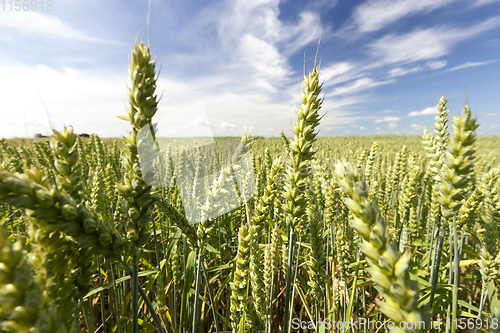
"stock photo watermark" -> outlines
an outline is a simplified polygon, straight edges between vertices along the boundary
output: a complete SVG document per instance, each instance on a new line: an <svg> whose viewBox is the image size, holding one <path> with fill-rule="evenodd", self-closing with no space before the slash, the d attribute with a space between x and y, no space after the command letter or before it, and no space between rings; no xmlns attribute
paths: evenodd
<svg viewBox="0 0 500 333"><path fill-rule="evenodd" d="M0 3L0 7L4 12L8 11L13 12L18 12L25 11L23 12L34 11L52 11L54 8L54 0L12 0L6 1L8 0L2 0Z"/></svg>
<svg viewBox="0 0 500 333"><path fill-rule="evenodd" d="M224 139L224 145L219 145L214 137L205 107L201 102L166 114L157 118L157 122L152 127L144 126L137 134L137 142L139 161L145 182L160 188L167 187L178 187L187 219L191 225L205 220L214 218L239 207L254 196L256 185L251 153L241 140L231 139ZM213 208L208 215L201 215L201 208L214 197L210 195L209 190L217 182L218 200L209 203Z"/></svg>
<svg viewBox="0 0 500 333"><path fill-rule="evenodd" d="M307 321L296 318L292 318L292 329L296 331L301 330L324 330L322 331L351 329L360 330L390 330L394 328L399 328L405 330L431 330L440 331L453 326L457 329L465 330L488 329L499 329L499 322L497 318L490 319L474 318L458 318L452 321L450 320L443 321L439 318L427 323L423 320L419 321L403 321L396 323L391 320L387 320L377 321L366 318L362 318L352 319L348 321L336 321L328 318L323 321Z"/></svg>

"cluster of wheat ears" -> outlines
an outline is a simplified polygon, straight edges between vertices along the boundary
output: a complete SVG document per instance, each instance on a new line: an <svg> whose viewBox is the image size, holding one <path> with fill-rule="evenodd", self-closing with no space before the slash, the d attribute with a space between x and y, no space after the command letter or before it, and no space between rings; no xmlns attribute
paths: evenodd
<svg viewBox="0 0 500 333"><path fill-rule="evenodd" d="M434 135L425 130L423 137L375 137L341 138L317 138L322 104L318 65L303 79L292 137L266 139L244 136L235 151L226 139L218 139L216 153L229 156L228 163L216 166L223 158L202 159L209 153L201 149L169 151L159 163L154 150L139 153L147 140L137 133L146 128L156 141L153 119L158 109L155 60L146 45L136 43L130 58L129 113L121 118L129 122L132 129L124 140L102 140L95 135L83 140L69 128L54 132L52 138L20 143L0 141L0 331L13 332L212 332L371 331L370 325L358 326L363 321L392 323L391 332L422 332L437 329L454 332L465 329L498 331L500 310L497 293L500 257L498 250L500 199L498 192L498 137L476 138L477 125L468 106L448 124L448 111L444 97L439 100ZM234 208L223 210L230 185L234 187L239 200ZM158 186L148 181L167 171L172 175L167 186ZM251 172L256 181L237 182L236 175ZM196 204L195 210L187 209L186 197ZM327 327L326 322L352 324ZM244 166L245 159L251 158L251 169ZM212 171L218 170L214 177L201 177ZM195 179L188 186L181 179Z"/></svg>

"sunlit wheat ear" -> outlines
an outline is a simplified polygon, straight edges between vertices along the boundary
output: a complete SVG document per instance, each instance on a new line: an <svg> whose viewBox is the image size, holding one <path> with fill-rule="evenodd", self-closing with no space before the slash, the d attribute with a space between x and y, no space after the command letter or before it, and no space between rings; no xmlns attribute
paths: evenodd
<svg viewBox="0 0 500 333"><path fill-rule="evenodd" d="M440 98L437 107L437 111L435 119L435 138L439 151L446 149L447 143L449 137L448 130L448 111L446 107L447 101L444 96Z"/></svg>
<svg viewBox="0 0 500 333"><path fill-rule="evenodd" d="M84 183L82 179L82 167L78 147L78 136L73 131L72 126L68 129L65 127L62 132L54 130L54 135L51 140L51 147L54 158L54 164L58 174L56 178L58 186L63 189L76 200L80 203L84 198Z"/></svg>
<svg viewBox="0 0 500 333"><path fill-rule="evenodd" d="M417 190L419 183L420 169L418 165L417 166L414 161L411 163L411 167L408 173L403 180L404 187L402 189L400 193L399 206L399 215L401 219L406 223L409 219L410 209L416 207L417 203Z"/></svg>
<svg viewBox="0 0 500 333"><path fill-rule="evenodd" d="M362 179L358 170L349 163L339 160L336 165L335 173L344 194L344 201L353 215L350 221L351 225L363 239L361 248L371 267L367 271L374 282L382 288L385 300L379 303L380 309L385 315L394 321L396 325L392 332L404 332L397 325L402 322L428 321L427 314L418 309L417 305L418 295L418 287L410 281L408 272L409 268L410 257L408 253L402 255L390 244L386 225L380 217L377 207L368 200L367 186ZM412 332L422 332L426 330L405 330Z"/></svg>
<svg viewBox="0 0 500 333"><path fill-rule="evenodd" d="M288 244L284 242L281 245L280 251L281 265L283 276L286 276L288 268L288 255L289 251Z"/></svg>
<svg viewBox="0 0 500 333"><path fill-rule="evenodd" d="M445 155L443 164L440 172L441 180L438 186L440 192L439 201L442 206L442 214L448 220L458 213L466 195L470 180L469 174L473 171L475 157L474 156L475 151L473 145L476 139L475 131L478 127L475 119L471 118L471 109L466 105L462 114L454 117L453 122L451 135L447 142Z"/></svg>
<svg viewBox="0 0 500 333"><path fill-rule="evenodd" d="M128 115L119 117L130 122L132 129L125 141L129 153L122 157L122 164L125 169L123 183L117 185L117 189L125 200L127 213L129 220L126 225L126 233L128 252L133 255L137 254L139 248L150 240L151 235L147 228L152 219L149 209L152 205L151 186L145 182L144 178L153 178L152 174L142 175L141 166L139 162L138 147L147 148L146 138L138 137L139 131L144 128L155 138L155 129L151 122L158 109L158 99L155 94L156 86L155 70L156 60L152 58L149 48L142 43L138 46L136 42L130 58L129 73L132 85L129 89L129 102ZM145 165L152 162L149 160L141 160L141 164Z"/></svg>
<svg viewBox="0 0 500 333"><path fill-rule="evenodd" d="M351 246L353 246L353 238L348 226L337 225L336 238L336 258L341 280L346 282L348 278L348 267L351 262L353 258L352 250ZM347 217L347 214L344 215Z"/></svg>
<svg viewBox="0 0 500 333"><path fill-rule="evenodd" d="M254 212L252 216L252 227L253 225L255 236L260 235L262 231L266 224L270 211L271 207L274 202L275 198L278 193L279 186L281 185L281 174L283 170L283 163L281 158L277 158L272 164L270 172L267 179L267 183L265 188L264 193L258 200Z"/></svg>
<svg viewBox="0 0 500 333"><path fill-rule="evenodd" d="M330 226L334 223L337 212L336 206L338 203L337 197L338 195L338 191L336 191L337 184L331 179L326 182L325 188L325 219L326 225Z"/></svg>
<svg viewBox="0 0 500 333"><path fill-rule="evenodd" d="M397 206L397 200L400 186L400 182L403 180L402 176L404 176L403 168L404 162L403 164L404 154L404 149L397 153L394 159L390 172L385 194L386 201ZM392 208L391 206L387 208Z"/></svg>
<svg viewBox="0 0 500 333"><path fill-rule="evenodd" d="M426 155L429 160L429 164L428 168L432 174L432 179L439 181L440 179L439 172L441 168L443 162L443 158L438 144L434 136L425 129L422 138L423 149L427 151Z"/></svg>
<svg viewBox="0 0 500 333"><path fill-rule="evenodd" d="M474 226L474 222L477 218L480 210L481 204L484 198L484 193L482 188L479 186L472 190L472 193L470 193L460 208L457 220L457 227L461 228L465 227L467 231L472 231Z"/></svg>
<svg viewBox="0 0 500 333"><path fill-rule="evenodd" d="M323 101L320 97L322 86L319 82L319 66L316 66L303 81L304 88L301 92L301 99L302 105L296 110L297 120L293 125L292 132L296 135L289 141L289 146L290 152L287 161L285 179L284 196L286 199L284 207L287 224L291 226L300 234L304 234L306 229L303 216L307 205L307 201L306 192L308 184L308 179L311 175L310 161L315 154L312 145L316 140L318 133L316 129L321 118L319 111L321 108Z"/></svg>
<svg viewBox="0 0 500 333"><path fill-rule="evenodd" d="M269 292L273 276L277 273L279 255L278 250L280 242L280 236L281 236L278 224L276 224L272 230L270 243L266 247L265 254L264 275L264 279L266 291Z"/></svg>
<svg viewBox="0 0 500 333"><path fill-rule="evenodd" d="M325 190L326 182L329 176L326 168L325 164L319 162L318 156L312 160L311 166L312 170L312 180L311 184L315 195L318 201L320 211L325 211Z"/></svg>
<svg viewBox="0 0 500 333"><path fill-rule="evenodd" d="M365 179L366 177L368 183L370 183L374 167L375 159L378 147L378 143L374 142L371 149L366 163L365 172Z"/></svg>

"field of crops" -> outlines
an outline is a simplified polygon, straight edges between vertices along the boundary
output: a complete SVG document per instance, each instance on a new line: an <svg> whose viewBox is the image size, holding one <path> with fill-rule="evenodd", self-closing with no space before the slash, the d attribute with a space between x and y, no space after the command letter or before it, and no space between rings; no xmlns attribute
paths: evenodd
<svg viewBox="0 0 500 333"><path fill-rule="evenodd" d="M434 134L425 131L422 137L397 136L317 138L321 117L321 72L317 66L303 79L301 91L296 92L299 106L291 135L267 139L245 135L242 139L220 138L203 145L201 137L182 141L155 137L154 117L157 107L155 61L144 44L134 47L130 62L130 85L128 115L120 117L132 125L128 137L121 139L81 138L70 128L56 130L50 139L0 141L0 325L5 332L327 332L364 332L489 331L500 332L499 265L498 239L500 216L499 175L500 137L476 137L477 124L468 105L460 115L449 117L445 99L439 99Z"/></svg>

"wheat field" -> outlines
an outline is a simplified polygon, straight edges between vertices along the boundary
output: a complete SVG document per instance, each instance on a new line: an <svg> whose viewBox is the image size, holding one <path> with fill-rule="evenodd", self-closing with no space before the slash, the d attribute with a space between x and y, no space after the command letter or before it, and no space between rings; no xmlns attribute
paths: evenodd
<svg viewBox="0 0 500 333"><path fill-rule="evenodd" d="M267 139L245 135L242 139L216 138L212 147L193 144L192 149L155 136L154 117L158 109L156 61L143 43L134 45L130 59L129 103L126 115L119 117L130 123L130 133L123 139L80 138L71 127L56 130L50 139L0 141L0 328L6 332L355 332L500 331L500 306L498 295L500 255L498 249L500 213L499 179L500 136L477 137L478 126L467 104L460 115L449 117L445 98L435 98L438 106L433 134L426 130L422 136L317 137L322 115L321 69L315 64L297 92L298 107L291 135Z"/></svg>

